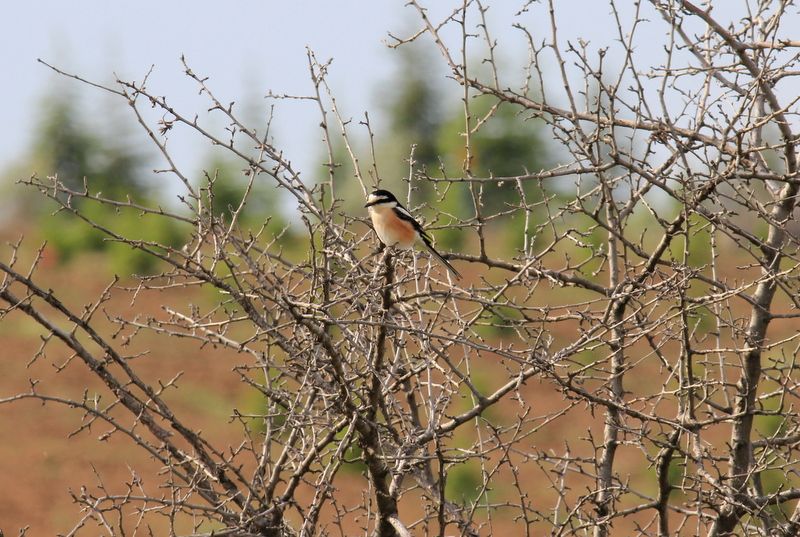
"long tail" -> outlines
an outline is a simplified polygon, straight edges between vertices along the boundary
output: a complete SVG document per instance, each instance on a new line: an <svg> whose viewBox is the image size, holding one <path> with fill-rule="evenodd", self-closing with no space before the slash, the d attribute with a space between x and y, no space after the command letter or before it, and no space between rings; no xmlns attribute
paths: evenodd
<svg viewBox="0 0 800 537"><path fill-rule="evenodd" d="M427 248L434 257L441 263L445 266L452 275L458 279L462 277L460 273L440 254L435 250L430 241L425 235L422 235L422 241Z"/></svg>

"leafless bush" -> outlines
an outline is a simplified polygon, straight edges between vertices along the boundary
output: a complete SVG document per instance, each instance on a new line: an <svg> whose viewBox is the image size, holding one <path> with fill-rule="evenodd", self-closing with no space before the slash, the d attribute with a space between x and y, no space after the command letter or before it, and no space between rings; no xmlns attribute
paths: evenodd
<svg viewBox="0 0 800 537"><path fill-rule="evenodd" d="M379 166L363 166L350 131L360 127L341 114L326 82L327 65L308 55L314 93L303 97L319 108L329 157L327 180L314 183L260 130L245 125L187 65L186 73L228 123L230 138L222 139L140 83L120 81L111 91L126 101L168 164L165 172L181 183L181 208L146 207L67 188L56 177L27 181L94 226L73 201L83 198L182 222L193 231L184 249L126 238L104 227L107 236L158 256L170 269L158 277L141 279L135 292L200 284L218 289L225 299L207 312L181 304L165 306L165 318L114 318L120 333L133 337L146 331L232 349L247 357L233 369L246 388L264 394L263 414L240 419L242 436L216 446L174 412L161 396L174 383L158 384L141 377L121 346L93 326L115 286L84 310L70 310L13 257L2 264L4 315L22 311L48 330L44 346L62 343L104 383L114 402L99 407L88 397L60 400L38 385L3 402L29 398L59 402L84 411L87 428L99 422L136 443L163 466L160 492L132 489L124 495L86 493L76 498L84 514L74 533L94 521L111 534L124 527L144 528L154 520L192 520L197 533L214 521L214 535L298 535L372 533L379 535L611 534L793 535L800 524L795 456L800 434L797 408L797 236L792 221L798 189L795 112L798 42L784 39L783 24L792 2L743 2L741 18L729 25L707 8L680 0L608 4L619 40L603 49L559 36L560 4L528 2L522 10L551 20L548 36L518 25L528 43L530 61L512 87L498 73L496 30L485 23L486 4L467 0L443 20L432 20L423 6L412 0L421 28L409 37L393 37L391 47L429 39L463 90L465 161L461 178L410 167L409 183L434 185L440 198L461 187L471 201L456 218L437 217L433 228L453 226L473 242L449 257L468 275L464 283L452 281L425 257L379 249L361 210L346 210L335 174L334 142L344 142L356 174L347 180L365 193L380 182ZM276 237L237 225L250 188L227 220L209 211L213 185L199 187L174 165L164 139L170 129L189 129L240 158L251 183L269 181L292 199L304 230L300 254L287 255ZM521 121L539 119L563 149L558 166L513 177L473 176L470 139L500 106L518 107ZM492 213L484 207L484 190L492 183L513 185L514 199ZM475 489L447 493L446 479L465 464L476 469ZM666 36L658 64L639 65L638 43ZM507 256L492 244L514 230L521 246ZM488 117L472 114L473 96L494 98ZM365 493L356 499L338 492L346 479L358 479ZM365 465L362 477L342 477L342 468L358 459ZM142 110L152 106L162 114L160 125L151 124ZM408 207L418 210L411 190Z"/></svg>

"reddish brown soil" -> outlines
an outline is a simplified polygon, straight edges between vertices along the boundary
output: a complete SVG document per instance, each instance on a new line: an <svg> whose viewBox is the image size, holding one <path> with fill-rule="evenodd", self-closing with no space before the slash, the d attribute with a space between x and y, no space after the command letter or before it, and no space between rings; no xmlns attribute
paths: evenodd
<svg viewBox="0 0 800 537"><path fill-rule="evenodd" d="M79 493L82 486L96 488L100 478L112 490L123 492L134 471L144 479L145 486L157 486L159 482L153 473L159 468L144 451L120 436L98 441L107 428L99 425L68 438L81 423L81 412L54 403L45 405L30 399L0 406L0 529L9 537L26 527L29 535L50 535L69 532L82 517L78 506L71 500L70 491ZM145 334L137 344L151 352L134 363L143 378L167 380L183 370L180 388L166 395L177 414L189 424L199 427L209 440L225 447L240 438L240 428L229 419L234 408L247 408L247 392L231 369L242 362L241 355L212 348L199 349L195 343L179 339L167 346ZM0 399L30 390L30 381L38 381L42 394L77 398L82 393L102 390L93 374L76 359L60 372L53 367L67 359L63 347L50 345L46 356L27 366L40 341L40 331L19 313L0 323ZM591 413L582 403L567 414L567 418L556 420L525 440L525 446L562 451L568 438L573 452L592 457L584 439L590 433L596 440L602 437L603 410L598 408ZM62 269L47 267L40 275L45 285L57 290L67 303L76 306L83 303L81 297L96 297L107 282L96 258L87 258ZM518 474L535 508L545 511L551 508L550 481L538 466L521 460ZM566 406L565 398L549 384L533 379L519 390L539 416ZM617 471L638 483L652 482L652 473L638 449L624 446L619 449ZM633 389L658 391L658 360L638 365ZM364 478L354 474L340 481L342 504L356 504L366 489ZM500 512L491 527L483 528L482 534L524 534L524 528ZM614 523L615 534L629 534L637 524L645 525L652 521L652 511ZM139 298L135 310L159 314L165 297L149 293ZM510 401L501 408L491 410L499 421L512 422L520 407ZM169 294L169 303L196 301L197 296L183 290ZM723 443L729 431L721 426L704 440ZM498 487L497 498L514 499L513 487ZM110 305L111 310L127 310L129 299L121 297ZM585 493L591 483L587 480L585 489L573 484L572 497ZM513 475L503 470L498 475L504 485L511 483ZM404 503L407 516L421 504ZM155 535L163 534L167 528L154 527ZM354 532L364 521L351 521ZM491 379L490 364L482 371ZM89 527L87 534L98 534L98 529ZM547 530L536 527L533 535ZM671 416L674 410L663 408Z"/></svg>

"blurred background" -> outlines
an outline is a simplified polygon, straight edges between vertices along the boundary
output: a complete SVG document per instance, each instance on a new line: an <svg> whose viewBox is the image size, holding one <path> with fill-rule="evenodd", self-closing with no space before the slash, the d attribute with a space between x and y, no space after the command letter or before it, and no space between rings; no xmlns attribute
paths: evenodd
<svg viewBox="0 0 800 537"><path fill-rule="evenodd" d="M392 50L390 36L407 37L420 28L416 14L399 2L240 2L227 8L213 1L110 3L97 0L73 4L53 0L9 6L0 31L0 68L5 75L0 108L0 227L4 261L10 256L10 245L22 240L20 255L27 263L42 249L37 279L73 308L95 299L116 275L125 287L134 275L154 274L164 268L150 257L108 239L77 218L56 210L57 204L20 180L54 175L72 188L82 190L84 181L104 197L135 200L153 206L177 207L181 188L173 175L155 173L166 164L122 98L56 73L44 63L98 84L116 88L116 80L141 82L147 76L149 89L188 117L196 116L211 132L224 137L226 124L208 111L209 101L185 74L181 57L223 103L233 102L242 121L262 132L269 121L271 138L310 183L326 179L328 159L315 102L271 99L268 95L312 95L308 55L311 50L322 63L332 58L327 80L342 116L356 124L368 115L375 138L377 162L385 185L405 197L412 144L418 168L436 175L461 173L464 155L462 90L453 82L430 39ZM62 533L82 523L74 498L87 486L120 490L158 471L146 454L116 436L102 438L102 428L82 429L82 414L61 406L22 401L0 406L0 530L10 536L27 529L28 535ZM138 361L138 370L145 378L168 378L185 371L180 390L170 396L175 409L221 444L240 433L229 420L232 410L256 412L264 402L245 391L231 370L232 354L206 348L199 367L197 347L184 341L165 348L162 342L144 334L135 344L148 355ZM31 359L46 334L22 316L8 316L0 325L0 400L26 391L33 381L57 397L103 391L83 367L69 366L69 355L50 346L46 358ZM536 122L519 123L516 111L505 107L474 140L476 174L514 175L552 162ZM215 212L225 213L243 192L247 181L241 164L199 137L177 130L169 133L167 145L177 167L196 185L216 177ZM116 211L105 204L80 203L83 213L129 237L150 239L180 247L191 231L168 219L144 218L136 211ZM294 205L270 185L260 185L242 217L243 226L260 226L269 214L273 231L293 224ZM498 58L499 66L512 68L516 85L528 50L521 31L498 36L509 45ZM335 140L336 159L346 164L336 172L349 198L346 210L363 217L363 202L340 140ZM489 9L487 20L506 30L515 21L534 27L539 23L510 5ZM168 296L188 304L210 305L217 298L200 291ZM480 481L473 468L452 474L452 486L462 490ZM165 299L143 295L136 302L136 311L157 315ZM366 128L351 128L351 136L365 162L370 148ZM131 315L130 297L121 296L108 303L108 315ZM459 235L437 232L437 242L444 248L458 246ZM432 18L445 18L456 6L430 5ZM444 210L457 212L458 196L450 196ZM491 103L478 101L474 109L485 112ZM353 497L360 495L360 480L354 480ZM476 64L484 51L476 47Z"/></svg>
<svg viewBox="0 0 800 537"><path fill-rule="evenodd" d="M459 86L449 79L442 60L428 39L395 50L386 45L415 32L420 24L401 2L381 5L352 1L336 3L243 2L225 10L210 2L157 4L149 1L121 7L90 1L73 7L55 1L14 7L0 35L0 66L7 75L0 112L0 207L0 218L7 233L47 241L46 257L59 264L71 260L79 250L113 251L108 261L112 273L142 273L152 261L108 242L81 223L52 213L55 208L30 188L15 183L35 174L42 178L56 174L63 183L79 188L85 179L92 189L112 198L128 195L173 207L181 190L174 178L154 173L166 164L122 100L116 96L54 72L45 63L98 84L114 87L117 80L141 82L147 75L148 89L189 117L195 115L212 132L224 137L226 123L208 112L209 101L183 72L182 57L223 103L235 102L236 111L246 124L263 132L268 121L272 139L310 183L327 177L327 167L318 108L305 101L275 100L267 95L305 96L313 93L307 54L312 51L322 63L331 58L328 81L342 116L356 124L368 115L375 138L379 171L389 188L404 191L398 180L408 176L408 160L413 143L418 167L436 175L460 173L463 161L463 110ZM517 111L507 106L475 139L474 172L478 175L514 175L553 163L535 122L518 122ZM171 131L167 145L177 167L194 182L219 175L216 205L223 211L245 187L240 165L198 137ZM512 72L508 83L518 84L528 52L523 32L509 31L499 37L498 65ZM273 213L276 228L293 215L293 205L272 191L250 207L254 217ZM508 29L513 22L532 28L542 24L516 6L491 7L486 18L494 27ZM176 229L144 229L144 236L178 245L182 238ZM583 34L594 32L589 10L583 20L571 14L567 22ZM349 131L359 150L367 151L367 131L354 125ZM128 224L117 218L120 231L153 226L132 213ZM430 7L432 18L443 19L454 8L440 3ZM343 179L350 173L343 144L336 145ZM492 103L476 102L474 110L486 112ZM484 49L475 46L475 61L479 67Z"/></svg>
<svg viewBox="0 0 800 537"><path fill-rule="evenodd" d="M233 102L244 121L262 130L269 120L272 139L311 183L328 175L318 107L306 101L272 99L267 95L310 95L313 91L307 54L310 48L322 63L332 57L328 81L342 116L357 125L367 111L375 139L376 159L384 185L404 195L411 145L418 168L435 175L459 176L464 158L462 89L448 77L444 63L429 39L395 50L390 35L409 36L419 29L419 20L403 2L275 2L244 1L228 4L206 1L112 3L93 0L78 3L44 0L7 6L0 30L0 68L4 75L0 103L0 235L5 244L24 238L31 253L45 243L40 277L46 285L65 290L64 299L76 305L95 297L115 274L123 279L160 270L152 258L104 239L81 221L55 211L56 205L17 181L57 174L62 182L80 190L85 180L107 197L124 198L129 195L153 205L178 206L175 178L153 172L166 164L120 98L57 74L37 59L90 81L113 87L116 79L141 82L147 75L149 89L189 117L196 115L212 131L224 136L226 124L208 112L208 100L184 74L181 56L223 103ZM124 481L148 464L144 456L122 442L98 448L97 433L65 438L81 424L75 413L53 413L32 402L0 406L0 521L7 536L30 524L33 535L69 528L76 518L70 494L99 474ZM519 121L518 111L506 106L473 139L475 176L518 175L560 163L561 151L536 121ZM222 359L203 361L208 367L196 368L191 346L180 344L142 367L168 378L168 371L190 371L176 407L191 415L215 419L203 428L211 437L224 437L232 406L245 409L260 402L247 400L236 377L223 380L231 365ZM43 335L23 321L0 323L0 399L25 389L31 379L55 381L56 392L73 393L93 381L86 372L67 370L56 378L53 364L29 361ZM241 165L199 137L170 132L168 145L177 167L194 182L217 176L216 212L225 213L246 187ZM510 2L495 2L485 15L500 45L495 52L503 83L512 87L520 84L528 52L524 34L510 28L519 23L541 39L546 38L550 23ZM596 49L620 39L613 26L595 22L609 19L606 3L584 1L578 9L562 10L558 24L566 39L581 39ZM99 222L112 219L118 232L180 246L189 232L168 220L143 219L135 212L117 212L107 206L87 205L84 210ZM244 214L244 223L261 224L267 214L275 231L292 223L292 204L265 186ZM664 40L653 39L635 50L643 65L658 65ZM363 211L360 192L345 165L336 172L350 187L352 210ZM462 3L430 2L430 18L440 21ZM365 129L351 129L358 151L368 156L369 142ZM459 235L439 231L435 236L444 249L458 247ZM458 217L459 196L449 196L440 210ZM504 200L500 187L488 200L499 208ZM486 112L492 103L476 100L472 109ZM343 146L336 144L337 160L347 162ZM476 70L486 50L476 45ZM186 303L212 299L187 294ZM158 301L136 305L158 311ZM546 87L558 88L558 78L543 81ZM520 244L496 245L510 253ZM122 299L110 307L126 311ZM543 65L545 77L557 66ZM203 387L216 382L214 395Z"/></svg>

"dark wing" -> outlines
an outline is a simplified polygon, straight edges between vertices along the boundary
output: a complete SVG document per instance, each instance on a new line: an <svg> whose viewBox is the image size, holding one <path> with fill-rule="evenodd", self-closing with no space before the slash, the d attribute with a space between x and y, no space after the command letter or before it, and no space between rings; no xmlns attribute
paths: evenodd
<svg viewBox="0 0 800 537"><path fill-rule="evenodd" d="M461 279L461 274L440 254L433 247L431 238L417 221L413 217L407 209L398 202L398 203L394 210L399 218L412 224L414 228L419 234L424 244L435 258L439 261L457 278Z"/></svg>
<svg viewBox="0 0 800 537"><path fill-rule="evenodd" d="M440 262L458 279L462 277L460 273L440 254L436 251L432 245L428 236L426 235L422 235L422 239L425 245L434 257Z"/></svg>
<svg viewBox="0 0 800 537"><path fill-rule="evenodd" d="M407 209L398 202L395 208L395 212L399 218L407 222L411 223L414 228L423 238L427 236L426 232L424 230L417 220L413 217Z"/></svg>

